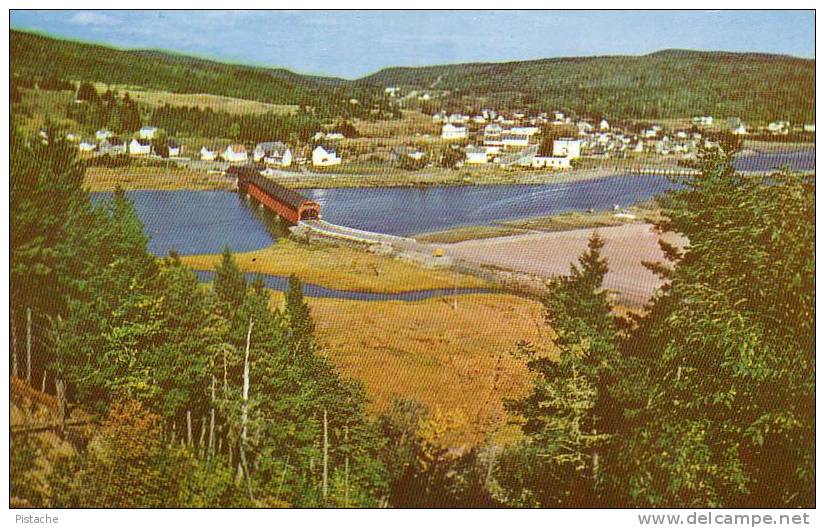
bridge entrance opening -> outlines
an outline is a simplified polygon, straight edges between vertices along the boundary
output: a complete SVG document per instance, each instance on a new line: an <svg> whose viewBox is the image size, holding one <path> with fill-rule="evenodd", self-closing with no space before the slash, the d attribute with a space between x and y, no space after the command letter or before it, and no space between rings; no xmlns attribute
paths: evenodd
<svg viewBox="0 0 825 528"><path fill-rule="evenodd" d="M300 215L300 220L317 220L319 217L319 209L313 208L307 209L302 209Z"/></svg>

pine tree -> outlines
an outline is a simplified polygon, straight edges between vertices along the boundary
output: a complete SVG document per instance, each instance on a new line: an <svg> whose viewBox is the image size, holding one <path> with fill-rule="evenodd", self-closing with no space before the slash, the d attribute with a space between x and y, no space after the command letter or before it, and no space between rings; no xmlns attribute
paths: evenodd
<svg viewBox="0 0 825 528"><path fill-rule="evenodd" d="M221 263L216 268L215 278L213 283L213 287L220 303L222 303L224 314L230 317L242 304L246 295L247 283L244 275L235 262L231 252L227 245L223 250Z"/></svg>
<svg viewBox="0 0 825 528"><path fill-rule="evenodd" d="M552 280L545 302L547 322L556 332L554 343L559 351L558 360L538 354L529 343L523 343L519 349L535 379L531 393L523 399L505 402L507 409L526 420L522 428L529 440L506 455L506 459L529 459L522 468L507 466L508 474L500 474L499 482L503 489L502 500L519 506L528 505L547 507L593 507L599 504L600 452L607 438L601 429L599 404L604 372L616 357L616 326L602 281L609 267L600 254L605 242L595 232L588 242L588 249L579 259L578 266L572 265L570 275Z"/></svg>

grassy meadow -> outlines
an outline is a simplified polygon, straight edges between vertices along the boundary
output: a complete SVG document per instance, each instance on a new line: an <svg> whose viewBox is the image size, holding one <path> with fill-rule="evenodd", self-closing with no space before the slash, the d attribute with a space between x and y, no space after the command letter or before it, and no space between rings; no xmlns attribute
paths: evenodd
<svg viewBox="0 0 825 528"><path fill-rule="evenodd" d="M430 269L407 262L358 250L353 248L318 244L304 244L286 239L279 239L274 245L259 250L235 254L234 258L243 271L276 275L295 275L304 282L337 289L382 293L393 293L414 290L459 287L486 287L491 285L476 277L458 274L442 269ZM212 270L220 262L221 254L182 256L182 261L196 270Z"/></svg>

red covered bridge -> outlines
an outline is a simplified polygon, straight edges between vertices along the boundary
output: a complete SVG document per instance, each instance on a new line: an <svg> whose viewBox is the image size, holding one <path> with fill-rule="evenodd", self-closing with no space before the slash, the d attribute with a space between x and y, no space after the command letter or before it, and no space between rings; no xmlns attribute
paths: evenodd
<svg viewBox="0 0 825 528"><path fill-rule="evenodd" d="M318 219L320 215L320 205L295 191L282 186L263 176L255 169L251 167L230 167L227 171L228 175L237 177L239 190L251 196L289 222L296 225L300 220Z"/></svg>

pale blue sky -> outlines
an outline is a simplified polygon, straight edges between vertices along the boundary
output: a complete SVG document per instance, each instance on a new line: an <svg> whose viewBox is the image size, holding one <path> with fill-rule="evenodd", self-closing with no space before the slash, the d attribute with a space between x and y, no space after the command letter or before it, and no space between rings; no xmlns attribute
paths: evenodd
<svg viewBox="0 0 825 528"><path fill-rule="evenodd" d="M103 43L119 47L165 49L227 61L287 68L299 72L356 78L389 66L412 66L464 62L521 60L550 57L630 54L643 54L667 48L768 52L813 58L815 53L814 11L297 11L56 11L12 10L10 26L81 40Z"/></svg>

